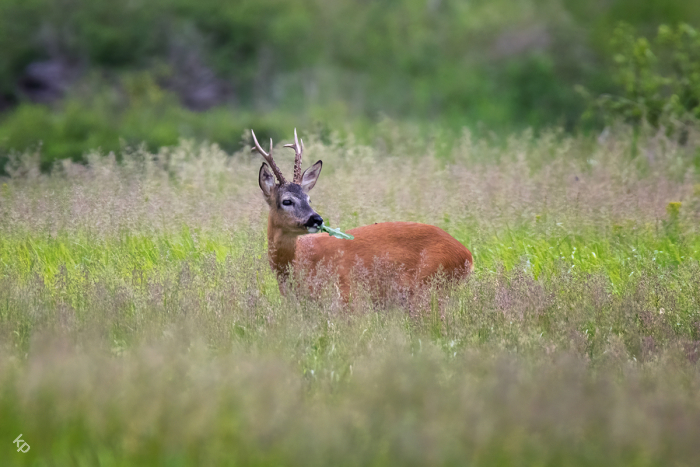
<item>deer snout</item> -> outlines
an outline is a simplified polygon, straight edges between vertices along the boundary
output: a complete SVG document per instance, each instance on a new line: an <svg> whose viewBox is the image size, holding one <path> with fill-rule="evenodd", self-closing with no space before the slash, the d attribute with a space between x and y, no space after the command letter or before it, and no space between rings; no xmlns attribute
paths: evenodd
<svg viewBox="0 0 700 467"><path fill-rule="evenodd" d="M323 223L323 218L319 215L315 213L314 214L310 216L308 220L305 222L304 226L308 228L320 228L320 227Z"/></svg>

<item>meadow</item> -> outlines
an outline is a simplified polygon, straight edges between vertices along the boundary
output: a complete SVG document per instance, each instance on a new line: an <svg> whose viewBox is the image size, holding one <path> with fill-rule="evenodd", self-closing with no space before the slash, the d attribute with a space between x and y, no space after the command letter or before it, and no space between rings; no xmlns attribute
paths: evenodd
<svg viewBox="0 0 700 467"><path fill-rule="evenodd" d="M230 154L213 145L185 141L152 154L143 146L104 156L97 150L86 157L87 163L59 162L50 173L40 171L40 154L12 155L0 188L0 459L6 466L364 465L581 466L700 466L700 134L692 127L683 146L661 133L616 126L597 137L577 136L558 131L522 132L497 142L465 133L446 148L439 138L415 139L409 129L387 123L382 137L369 146L348 136L305 134L305 167L322 158L325 167L311 195L312 205L331 226L346 229L374 222L405 220L439 225L473 252L476 270L465 283L431 284L410 300L373 301L361 295L344 305L328 283L314 300L300 292L282 296L266 260L266 207L257 182L260 157L247 151ZM284 171L291 171L293 153L280 149L275 156ZM19 433L31 449L22 454L12 442Z"/></svg>

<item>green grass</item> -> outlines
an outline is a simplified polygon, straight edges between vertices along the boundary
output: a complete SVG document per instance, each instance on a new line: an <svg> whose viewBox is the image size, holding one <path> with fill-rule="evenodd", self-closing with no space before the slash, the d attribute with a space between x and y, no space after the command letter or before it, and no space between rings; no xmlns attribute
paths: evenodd
<svg viewBox="0 0 700 467"><path fill-rule="evenodd" d="M373 222L410 219L441 226L473 251L476 270L465 284L433 284L411 297L374 301L361 293L345 306L329 284L319 284L319 299L295 292L282 297L266 261L266 209L256 181L260 160L246 152L228 156L217 148L187 143L152 154L140 150L123 153L121 163L91 155L88 167L65 164L49 175L41 175L32 156L16 161L0 188L0 433L5 465L458 465L497 466L538 465L687 466L700 462L700 366L700 180L691 163L698 136L692 133L688 147L679 147L655 134L637 144L655 157L631 158L632 137L623 127L601 142L559 134L516 135L499 148L465 137L446 157L435 157L436 148L418 148L398 130L390 148L366 146L332 135L328 144L308 134L305 166L322 157L325 169L311 195L313 204L331 226L346 229ZM19 434L32 448L26 454L14 452L11 441ZM292 154L276 150L283 171L291 168Z"/></svg>

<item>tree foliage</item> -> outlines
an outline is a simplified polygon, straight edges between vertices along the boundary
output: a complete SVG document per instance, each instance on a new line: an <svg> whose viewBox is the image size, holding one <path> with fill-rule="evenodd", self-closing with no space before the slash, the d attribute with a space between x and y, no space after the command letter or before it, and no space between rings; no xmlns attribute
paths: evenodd
<svg viewBox="0 0 700 467"><path fill-rule="evenodd" d="M655 39L651 41L644 37L638 37L634 28L628 24L622 22L615 30L611 44L614 51L613 59L615 64L613 78L619 86L619 93L601 95L593 99L584 91L591 103L589 115L597 110L606 121L621 119L636 126L647 124L654 128L664 127L670 132L681 130L700 117L700 35L697 30L688 24L682 23L675 27L661 24Z"/></svg>

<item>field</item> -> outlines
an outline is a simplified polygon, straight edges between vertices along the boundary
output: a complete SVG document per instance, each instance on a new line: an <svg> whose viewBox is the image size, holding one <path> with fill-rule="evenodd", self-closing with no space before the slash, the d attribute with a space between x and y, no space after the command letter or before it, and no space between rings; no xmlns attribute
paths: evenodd
<svg viewBox="0 0 700 467"><path fill-rule="evenodd" d="M38 155L15 156L0 184L0 457L3 465L148 466L259 465L700 466L700 134L691 131L685 146L660 134L636 134L622 126L594 138L556 132L516 134L497 143L465 133L447 148L439 139L417 140L408 129L389 125L373 147L339 135L305 135L305 167L322 158L325 167L311 195L313 206L332 226L345 229L374 222L405 220L439 225L468 247L475 256L475 271L467 282L445 287L435 284L409 300L372 301L361 295L345 306L329 284L315 301L300 293L281 297L266 258L266 208L257 181L260 157L247 152L228 155L217 147L185 141L152 155L144 149L124 150L118 158L92 153L86 166L64 161L49 174L40 172ZM293 153L276 150L279 166L290 172ZM31 449L22 454L12 442L19 433Z"/></svg>

